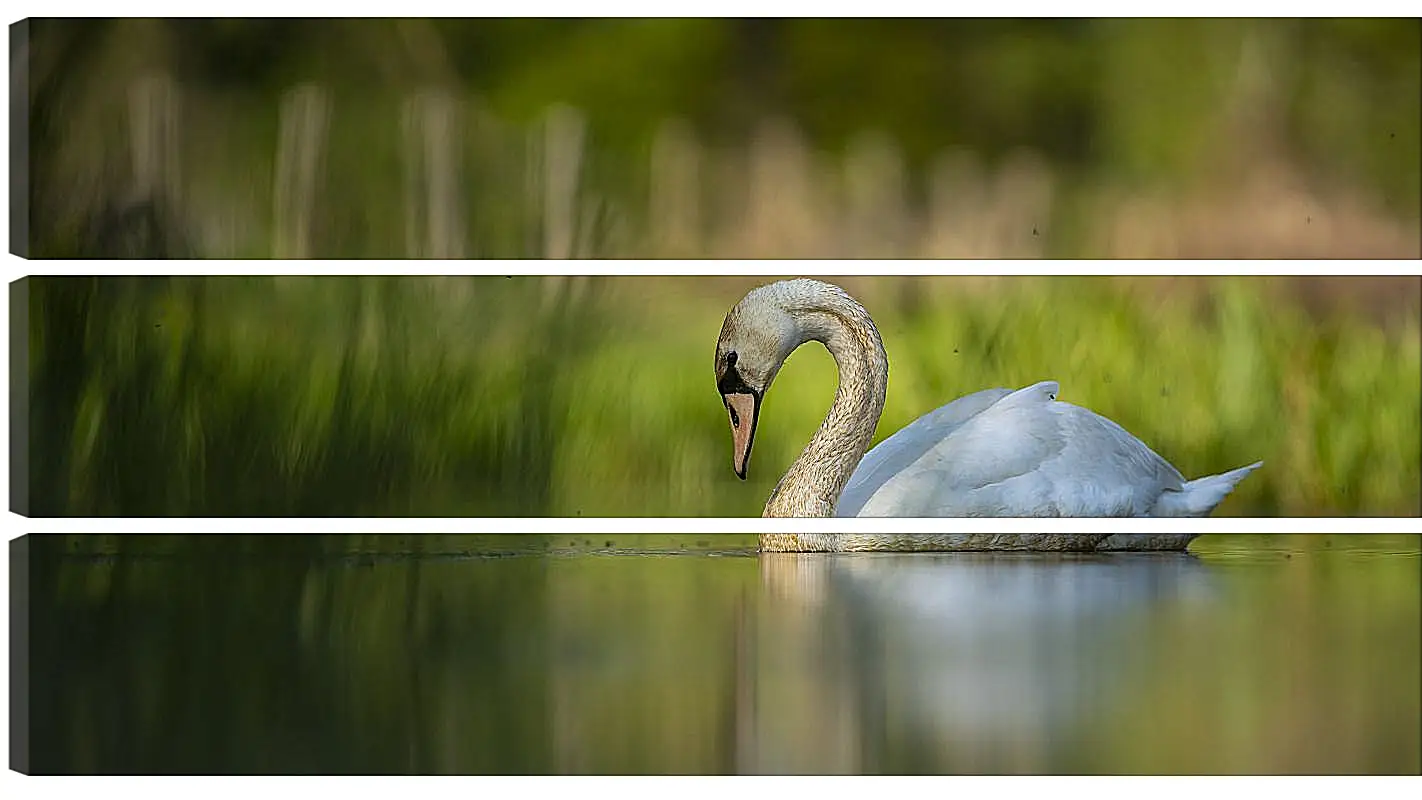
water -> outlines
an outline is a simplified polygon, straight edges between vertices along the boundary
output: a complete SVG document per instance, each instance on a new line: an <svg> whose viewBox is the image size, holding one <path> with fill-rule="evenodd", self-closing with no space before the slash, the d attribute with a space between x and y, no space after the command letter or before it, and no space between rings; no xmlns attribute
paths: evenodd
<svg viewBox="0 0 1422 800"><path fill-rule="evenodd" d="M31 756L33 772L246 773L818 773L1419 772L1422 539L1417 536L1207 536L1189 554L756 556L746 536L663 537L44 537L31 545Z"/></svg>

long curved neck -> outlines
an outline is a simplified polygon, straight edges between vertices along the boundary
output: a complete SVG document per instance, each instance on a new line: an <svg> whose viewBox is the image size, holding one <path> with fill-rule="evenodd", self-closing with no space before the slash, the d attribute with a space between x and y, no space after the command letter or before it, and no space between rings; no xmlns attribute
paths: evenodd
<svg viewBox="0 0 1422 800"><path fill-rule="evenodd" d="M867 311L849 296L838 291L817 293L804 304L786 307L799 328L796 345L819 340L830 351L838 366L839 380L834 401L818 430L773 491L764 509L763 517L832 517L841 492L869 446L884 406L888 373L888 361L881 338Z"/></svg>

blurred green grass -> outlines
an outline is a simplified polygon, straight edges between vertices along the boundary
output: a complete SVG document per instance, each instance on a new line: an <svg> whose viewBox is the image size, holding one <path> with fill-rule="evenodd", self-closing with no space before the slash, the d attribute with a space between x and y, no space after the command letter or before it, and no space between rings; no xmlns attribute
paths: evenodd
<svg viewBox="0 0 1422 800"><path fill-rule="evenodd" d="M766 400L749 481L737 481L729 466L729 436L713 383L710 358L722 316L760 278L406 277L374 278L30 278L30 511L39 515L741 516L758 514L774 483L818 425L835 389L834 362L813 344L793 355ZM1422 474L1422 379L1417 280L1354 278L1351 285L1380 284L1371 305L1308 307L1302 297L1340 292L1336 279L1183 278L858 278L840 280L867 305L883 332L891 363L888 401L875 441L952 398L980 388L1059 380L1063 398L1113 418L1192 477L1263 460L1267 463L1218 510L1221 515L1417 515Z"/></svg>
<svg viewBox="0 0 1422 800"><path fill-rule="evenodd" d="M29 78L30 253L45 257L700 257L1417 258L1422 200L1419 45L1415 20L1130 20L887 20L659 19L515 20L39 20L17 51Z"/></svg>

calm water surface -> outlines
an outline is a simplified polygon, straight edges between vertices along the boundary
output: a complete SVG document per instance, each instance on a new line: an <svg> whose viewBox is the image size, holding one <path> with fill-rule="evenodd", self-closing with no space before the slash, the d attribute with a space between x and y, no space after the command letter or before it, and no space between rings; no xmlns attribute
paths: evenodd
<svg viewBox="0 0 1422 800"><path fill-rule="evenodd" d="M1422 765L1421 536L1207 536L1187 555L755 555L746 536L642 536L599 537L31 537L31 759L36 772L479 773L695 773L1418 772Z"/></svg>

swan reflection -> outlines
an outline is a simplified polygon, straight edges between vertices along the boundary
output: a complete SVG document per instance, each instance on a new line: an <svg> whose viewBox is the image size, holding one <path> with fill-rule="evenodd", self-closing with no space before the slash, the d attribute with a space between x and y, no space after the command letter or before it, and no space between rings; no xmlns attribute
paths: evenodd
<svg viewBox="0 0 1422 800"><path fill-rule="evenodd" d="M1128 646L1129 640L1151 635L1151 622L1161 614L1211 602L1211 571L1189 554L872 554L860 555L776 554L761 556L762 602L755 636L760 687L754 712L758 758L740 766L749 771L1049 771L1086 714L1110 714L1116 689L1149 668L1141 656L1150 649ZM786 674L814 683L814 690L786 691Z"/></svg>

